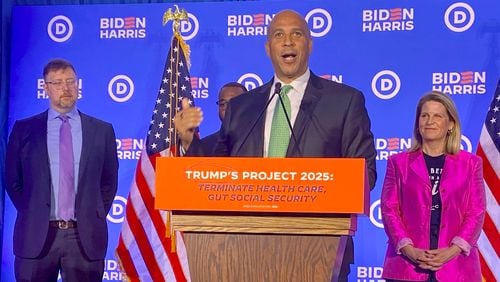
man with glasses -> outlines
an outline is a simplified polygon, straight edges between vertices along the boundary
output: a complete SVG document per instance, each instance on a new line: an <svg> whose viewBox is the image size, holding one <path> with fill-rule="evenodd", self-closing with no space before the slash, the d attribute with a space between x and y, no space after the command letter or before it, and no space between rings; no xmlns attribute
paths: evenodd
<svg viewBox="0 0 500 282"><path fill-rule="evenodd" d="M80 112L76 107L78 96L77 78L73 65L66 60L53 59L43 69L44 89L49 98L49 109L41 113L25 119L16 121L9 138L6 160L6 189L17 211L17 216L14 231L15 276L17 281L57 281L60 271L63 281L102 281L107 243L107 227L106 216L112 204L117 188L118 163L115 134L112 125Z"/></svg>
<svg viewBox="0 0 500 282"><path fill-rule="evenodd" d="M229 82L222 87L219 92L218 99L216 103L218 106L219 117L221 121L223 121L228 104L231 99L238 96L243 93L248 91L242 84L235 82ZM214 156L213 152L219 135L219 131L214 133L201 139L201 145L203 149L205 156Z"/></svg>

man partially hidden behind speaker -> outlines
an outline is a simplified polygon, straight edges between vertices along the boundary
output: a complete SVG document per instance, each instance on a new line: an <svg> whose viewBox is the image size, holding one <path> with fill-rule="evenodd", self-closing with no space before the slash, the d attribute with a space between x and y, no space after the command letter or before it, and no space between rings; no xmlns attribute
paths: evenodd
<svg viewBox="0 0 500 282"><path fill-rule="evenodd" d="M233 99L229 103L215 150L216 156L279 157L366 158L370 188L374 187L376 179L375 159L376 155L373 137L363 95L360 91L346 85L320 78L309 70L308 62L312 47L312 39L306 22L302 16L293 10L285 10L276 14L269 26L265 49L272 62L275 74L270 82ZM193 134L193 128L198 127L204 117L200 108L190 107L187 101L183 101L183 109L175 116L175 124L184 150L187 150L187 155L199 155L203 152L200 148L199 141ZM339 275L339 281L347 281L350 270L349 264L353 263L353 245L351 236L345 236L346 246L344 257Z"/></svg>
<svg viewBox="0 0 500 282"><path fill-rule="evenodd" d="M230 82L223 85L219 91L218 98L216 104L218 108L218 112L220 120L223 121L228 104L230 100L248 91L245 86L237 82ZM206 156L212 156L215 148L215 145L218 139L220 130L201 139L202 146Z"/></svg>

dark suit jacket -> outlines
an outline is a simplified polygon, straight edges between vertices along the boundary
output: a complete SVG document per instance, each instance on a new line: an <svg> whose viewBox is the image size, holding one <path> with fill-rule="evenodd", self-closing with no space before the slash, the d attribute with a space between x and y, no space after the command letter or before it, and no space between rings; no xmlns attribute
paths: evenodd
<svg viewBox="0 0 500 282"><path fill-rule="evenodd" d="M6 171L7 191L17 211L17 216L14 231L14 252L16 256L27 258L35 258L40 254L48 233L51 201L51 184L53 180L51 178L47 145L47 111L23 120L16 121L9 139L6 158ZM108 236L106 217L116 193L117 187L118 164L115 135L111 124L102 121L84 114L80 113L82 128L82 149L78 179L78 190L75 203L75 210L81 243L86 255L92 260L103 259L106 253Z"/></svg>
<svg viewBox="0 0 500 282"><path fill-rule="evenodd" d="M286 157L357 157L366 158L370 188L374 187L376 179L375 157L376 157L373 135L370 129L370 120L367 113L363 94L354 88L321 78L311 73L305 92L293 129L297 139L297 145L291 138ZM224 119L214 154L220 156L238 156L259 157L263 156L265 113L259 118L267 102L272 84L272 81L247 93L231 99ZM199 154L199 140L195 140L191 155Z"/></svg>
<svg viewBox="0 0 500 282"><path fill-rule="evenodd" d="M213 156L214 156L214 152L217 141L219 137L220 131L218 131L216 132L211 134L205 137L200 140L202 148L203 152L204 151L203 155L208 157Z"/></svg>
<svg viewBox="0 0 500 282"><path fill-rule="evenodd" d="M376 156L373 135L370 129L371 124L365 106L364 94L354 88L318 77L311 72L310 76L293 129L297 139L297 145L291 137L286 157L329 157L333 158L346 157L357 157L366 158L370 189L375 186L376 176L375 160ZM265 106L268 100L273 80L266 84L230 100L215 149L214 154L220 156L262 157L264 146L265 114ZM348 236L344 253L340 275L346 279L350 264L354 262L354 253L352 236ZM191 156L206 155L198 139L194 138L186 155Z"/></svg>

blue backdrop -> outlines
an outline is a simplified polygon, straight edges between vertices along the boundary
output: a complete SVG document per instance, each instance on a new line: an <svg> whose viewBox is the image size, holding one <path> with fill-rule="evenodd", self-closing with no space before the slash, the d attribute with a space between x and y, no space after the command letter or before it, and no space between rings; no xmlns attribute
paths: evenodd
<svg viewBox="0 0 500 282"><path fill-rule="evenodd" d="M310 66L317 75L353 86L363 91L376 141L378 182L371 194L370 217L359 217L355 245L356 260L349 281L379 281L387 242L381 221L379 203L387 156L410 147L415 107L420 96L435 88L452 96L459 110L463 127L462 145L465 150L475 151L481 127L499 75L500 1L490 0L461 2L447 1L290 1L191 3L181 4L189 13L189 22L181 26L182 34L191 48L191 84L197 105L203 108L205 120L200 129L202 137L216 131L220 125L215 104L218 90L226 82L239 81L251 89L273 78L272 66L264 51L266 28L275 13L286 8L296 9L306 17L314 38ZM66 6L33 6L15 7L12 16L12 48L10 80L9 131L15 120L43 111L48 107L48 99L43 90L42 68L50 58L62 57L74 62L79 79L80 99L77 107L84 112L110 122L115 126L120 163L119 190L108 218L110 230L110 240L106 262L105 280L116 281L121 279L114 255L129 189L151 115L172 33L170 26L161 26L163 14L172 4L150 4ZM2 281L13 281L12 231L15 218L15 209L7 198L5 210L5 224L2 263Z"/></svg>

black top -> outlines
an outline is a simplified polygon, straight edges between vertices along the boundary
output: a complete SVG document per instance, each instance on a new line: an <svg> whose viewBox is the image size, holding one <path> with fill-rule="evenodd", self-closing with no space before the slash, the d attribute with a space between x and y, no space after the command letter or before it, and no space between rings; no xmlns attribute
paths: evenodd
<svg viewBox="0 0 500 282"><path fill-rule="evenodd" d="M432 189L432 195L431 218L431 225L435 225L439 226L440 222L441 212L441 199L439 191L440 181L445 159L445 155L435 156L430 156L424 153L424 157L428 171L429 176Z"/></svg>

